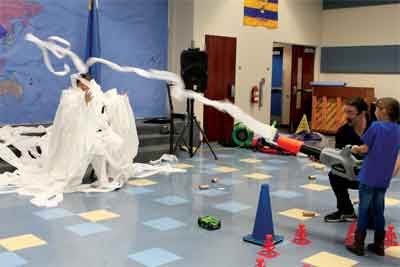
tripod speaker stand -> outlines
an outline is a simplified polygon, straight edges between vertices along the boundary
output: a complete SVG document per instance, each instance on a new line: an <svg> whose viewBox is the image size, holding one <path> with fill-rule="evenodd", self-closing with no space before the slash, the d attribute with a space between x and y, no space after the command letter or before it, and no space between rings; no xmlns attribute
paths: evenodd
<svg viewBox="0 0 400 267"><path fill-rule="evenodd" d="M194 111L194 100L192 99L188 99L187 102L187 121L180 135L177 140L176 145L175 143L174 153L176 152L177 148L181 141L182 141L187 148L189 153L190 157L193 157L195 155L199 148L202 143L206 143L209 148L215 159L215 160L219 160L218 159L208 140L206 135L204 131L201 127L195 116ZM196 147L193 143L194 126L196 126L201 133L202 134L202 138ZM190 144L187 144L184 138L185 133L187 129L188 127L189 129L189 138L188 143Z"/></svg>

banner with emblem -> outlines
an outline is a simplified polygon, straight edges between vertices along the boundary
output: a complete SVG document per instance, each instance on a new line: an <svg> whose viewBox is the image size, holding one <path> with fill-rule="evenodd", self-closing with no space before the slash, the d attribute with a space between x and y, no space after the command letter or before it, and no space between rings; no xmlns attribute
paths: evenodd
<svg viewBox="0 0 400 267"><path fill-rule="evenodd" d="M274 29L278 27L278 0L244 0L244 25L251 26L260 26L269 28Z"/></svg>

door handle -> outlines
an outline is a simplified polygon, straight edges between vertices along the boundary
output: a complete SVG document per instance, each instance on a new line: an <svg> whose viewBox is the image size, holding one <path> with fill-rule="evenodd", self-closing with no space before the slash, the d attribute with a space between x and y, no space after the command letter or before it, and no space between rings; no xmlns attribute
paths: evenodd
<svg viewBox="0 0 400 267"><path fill-rule="evenodd" d="M302 94L303 90L301 89L297 89L295 94L296 96L296 109L300 109L301 107Z"/></svg>
<svg viewBox="0 0 400 267"><path fill-rule="evenodd" d="M234 83L230 83L228 86L228 96L232 98L236 97L235 96L235 85Z"/></svg>

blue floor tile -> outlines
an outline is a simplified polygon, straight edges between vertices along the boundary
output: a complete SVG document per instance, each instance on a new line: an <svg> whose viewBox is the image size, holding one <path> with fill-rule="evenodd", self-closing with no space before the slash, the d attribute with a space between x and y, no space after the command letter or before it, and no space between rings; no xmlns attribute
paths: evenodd
<svg viewBox="0 0 400 267"><path fill-rule="evenodd" d="M267 159L271 158L271 155L266 153L256 152L256 158L261 159Z"/></svg>
<svg viewBox="0 0 400 267"><path fill-rule="evenodd" d="M147 188L141 187L130 187L124 190L124 192L125 192L132 195L139 195L146 194L154 192L155 191Z"/></svg>
<svg viewBox="0 0 400 267"><path fill-rule="evenodd" d="M400 182L400 178L398 177L393 177L391 180L391 182Z"/></svg>
<svg viewBox="0 0 400 267"><path fill-rule="evenodd" d="M6 253L0 253L0 266L3 267L12 267L19 266L27 264L27 262L25 259L14 253L8 252L4 252Z"/></svg>
<svg viewBox="0 0 400 267"><path fill-rule="evenodd" d="M298 157L296 158L297 160L298 161L304 164L313 162L307 157Z"/></svg>
<svg viewBox="0 0 400 267"><path fill-rule="evenodd" d="M277 197L288 199L290 199L298 197L303 196L303 195L304 194L293 191L282 190L278 190L278 191L271 192L271 195Z"/></svg>
<svg viewBox="0 0 400 267"><path fill-rule="evenodd" d="M167 205L168 206L172 206L184 204L188 203L189 201L181 197L175 195L171 195L171 196L162 197L162 198L155 199L155 201L161 204Z"/></svg>
<svg viewBox="0 0 400 267"><path fill-rule="evenodd" d="M316 176L316 181L329 181L329 176L326 174L313 174L313 176Z"/></svg>
<svg viewBox="0 0 400 267"><path fill-rule="evenodd" d="M395 228L395 232L397 233L399 239L400 231L400 223L396 223L395 225L394 223Z"/></svg>
<svg viewBox="0 0 400 267"><path fill-rule="evenodd" d="M255 167L258 169L260 169L268 172L271 171L277 171L281 169L279 168L274 166L270 166L262 165L260 166Z"/></svg>
<svg viewBox="0 0 400 267"><path fill-rule="evenodd" d="M218 172L213 169L218 168L218 165L215 163L206 163L199 166L200 168L200 173L203 174L210 175L214 175L218 173Z"/></svg>
<svg viewBox="0 0 400 267"><path fill-rule="evenodd" d="M97 223L81 223L83 224L78 224L70 226L67 226L66 229L77 234L82 237L87 236L93 234L99 233L107 231L110 231L111 229L107 227Z"/></svg>
<svg viewBox="0 0 400 267"><path fill-rule="evenodd" d="M71 212L67 210L60 208L54 208L50 209L47 209L37 212L34 213L34 215L38 216L45 220L53 220L70 216L71 216L75 215Z"/></svg>
<svg viewBox="0 0 400 267"><path fill-rule="evenodd" d="M182 258L172 253L162 249L158 248L154 248L147 250L129 255L128 258L144 265L148 267L156 267L165 264L177 261L177 260L181 260Z"/></svg>
<svg viewBox="0 0 400 267"><path fill-rule="evenodd" d="M277 159L271 159L267 161L267 163L276 164L287 164L288 162L288 161Z"/></svg>
<svg viewBox="0 0 400 267"><path fill-rule="evenodd" d="M272 155L266 155L260 164L238 163L239 158L262 158L263 156L246 149L234 149L230 151L224 150L220 153L232 154L232 158L213 160L210 153L197 153L198 161L189 161L187 153L181 153L184 157L181 162L195 165L185 173L164 175L158 174L152 177L160 183L156 187L125 187L119 191L104 193L78 193L66 194L60 207L77 214L53 221L45 221L41 218L53 218L64 215L57 210L37 208L29 204L30 198L11 194L0 194L0 204L1 216L0 239L24 234L32 233L47 241L50 245L14 252L27 262L23 267L43 267L47 266L72 267L184 267L226 266L233 267L254 266L259 247L246 245L239 240L243 235L251 232L255 221L261 184L267 182L270 186L270 194L274 217L275 233L285 237L284 243L278 244L277 249L281 254L277 261L273 260L267 262L268 267L287 266L302 266L302 259L323 251L346 257L351 257L342 246L349 224L329 224L321 223L321 217L308 221L306 226L312 245L302 248L292 243L299 222L283 216L278 216L276 212L287 210L295 207L318 212L323 216L336 209L336 199L331 190L319 194L304 191L298 187L309 182L307 176L317 175L316 182L329 186L329 181L320 181L326 178L327 172L305 167L297 158ZM94 224L82 219L77 213L99 209L104 209L120 214L120 219ZM222 230L214 232L204 231L198 228L197 217L206 215L213 215L222 220ZM230 166L241 170L237 172L210 175L200 174L201 165L211 167L216 163L221 166ZM218 197L208 197L197 194L198 184L208 183L211 189L225 188L228 194ZM397 232L400 237L400 207L387 207L387 225L394 224ZM14 267L25 262L3 253L9 253L5 248L0 246L0 267ZM263 173L273 175L272 180L252 182L242 176L249 173ZM392 180L387 196L400 199L400 178ZM377 266L377 257L354 257L360 263L356 266L368 267ZM398 258L384 257L378 261L380 267L398 266ZM288 164L273 164L268 161L277 160L288 161ZM359 196L357 190L349 190L351 198ZM296 196L292 192L304 194L304 197L289 198ZM95 257L88 256L88 248L95 253ZM217 184L211 183L211 179L219 177ZM62 249L69 244L74 246L70 249ZM161 205L156 199L171 206ZM374 235L369 235L368 242L372 240ZM83 223L89 223L84 226L76 226ZM179 256L170 256L171 252Z"/></svg>
<svg viewBox="0 0 400 267"><path fill-rule="evenodd" d="M163 217L165 218L161 218L144 222L142 223L145 225L161 231L166 231L174 229L181 227L186 226L186 224L177 220L167 217Z"/></svg>
<svg viewBox="0 0 400 267"><path fill-rule="evenodd" d="M231 154L222 154L218 153L217 156L218 158L223 159L228 159L233 157L233 155Z"/></svg>
<svg viewBox="0 0 400 267"><path fill-rule="evenodd" d="M212 197L220 196L228 194L229 193L221 190L213 189L209 189L207 190L195 190L196 194L205 196Z"/></svg>
<svg viewBox="0 0 400 267"><path fill-rule="evenodd" d="M200 174L211 175L215 175L219 172L214 171L216 170L208 169L202 169L201 171L200 169Z"/></svg>
<svg viewBox="0 0 400 267"><path fill-rule="evenodd" d="M218 167L219 166L215 163L204 163L206 164L201 164L200 166L202 170L208 170L213 169Z"/></svg>
<svg viewBox="0 0 400 267"><path fill-rule="evenodd" d="M196 157L185 159L190 162L190 161L195 162L200 162L205 161L205 159L201 157L195 156Z"/></svg>
<svg viewBox="0 0 400 267"><path fill-rule="evenodd" d="M251 208L250 206L243 204L239 202L233 201L229 201L227 202L221 203L214 206L215 208L233 213L235 213Z"/></svg>

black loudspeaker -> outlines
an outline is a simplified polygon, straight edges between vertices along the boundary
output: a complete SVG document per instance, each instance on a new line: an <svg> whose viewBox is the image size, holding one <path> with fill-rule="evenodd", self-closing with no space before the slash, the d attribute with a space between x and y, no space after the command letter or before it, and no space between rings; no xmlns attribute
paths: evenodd
<svg viewBox="0 0 400 267"><path fill-rule="evenodd" d="M207 53L204 51L200 51L200 49L186 49L181 54L181 75L184 81L186 89L193 90L197 92L205 92L207 85L207 68L208 62Z"/></svg>

